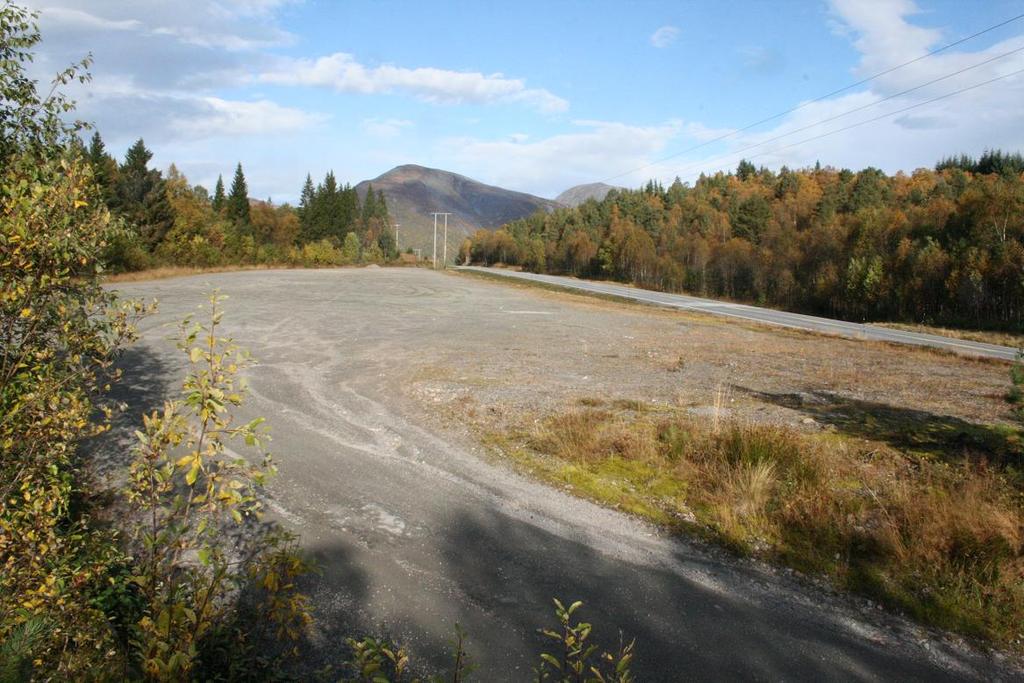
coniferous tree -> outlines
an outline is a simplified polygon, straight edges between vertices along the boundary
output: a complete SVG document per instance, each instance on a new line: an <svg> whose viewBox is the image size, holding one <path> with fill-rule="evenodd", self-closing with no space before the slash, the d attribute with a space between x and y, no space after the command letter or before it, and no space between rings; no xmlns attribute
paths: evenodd
<svg viewBox="0 0 1024 683"><path fill-rule="evenodd" d="M92 168L94 179L106 204L110 207L114 202L118 169L116 160L106 152L105 145L98 131L93 135L86 155Z"/></svg>
<svg viewBox="0 0 1024 683"><path fill-rule="evenodd" d="M340 241L344 236L344 227L341 212L341 201L339 188L333 171L329 171L326 175L323 184L318 188L317 197L319 208L317 215L317 233L319 238L328 237L335 237Z"/></svg>
<svg viewBox="0 0 1024 683"><path fill-rule="evenodd" d="M241 164L238 162L230 191L226 201L227 217L239 224L248 224L250 219L250 210L247 185L242 168Z"/></svg>
<svg viewBox="0 0 1024 683"><path fill-rule="evenodd" d="M361 219L365 230L369 225L372 219L378 217L376 203L376 197L371 183L369 183L362 206Z"/></svg>
<svg viewBox="0 0 1024 683"><path fill-rule="evenodd" d="M303 186L300 196L299 204L297 212L300 223L300 234L303 240L308 240L310 232L310 222L312 211L312 206L315 199L315 188L311 179L311 175L307 173L307 177Z"/></svg>
<svg viewBox="0 0 1024 683"><path fill-rule="evenodd" d="M225 192L223 180L221 175L218 175L218 177L212 202L212 208L218 213L222 211L226 202Z"/></svg>
<svg viewBox="0 0 1024 683"><path fill-rule="evenodd" d="M125 160L119 170L114 201L115 209L124 216L129 223L135 227L146 246L153 250L161 241L173 225L174 217L167 195L165 183L159 171L148 167L152 154L145 146L144 141L140 138L126 153Z"/></svg>
<svg viewBox="0 0 1024 683"><path fill-rule="evenodd" d="M356 223L360 217L360 208L358 196L355 190L347 182L339 193L339 218L341 226L339 237L343 238L346 233L354 229Z"/></svg>

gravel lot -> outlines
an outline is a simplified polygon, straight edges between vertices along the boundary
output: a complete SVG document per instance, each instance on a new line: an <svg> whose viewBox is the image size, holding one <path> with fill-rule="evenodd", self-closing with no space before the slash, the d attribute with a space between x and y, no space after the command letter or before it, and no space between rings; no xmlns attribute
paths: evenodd
<svg viewBox="0 0 1024 683"><path fill-rule="evenodd" d="M297 532L324 569L312 586L319 617L314 646L324 662L344 651L342 635L357 629L388 632L409 646L414 658L435 666L458 621L470 634L469 652L486 673L479 680L527 680L540 643L535 628L551 623L550 598L582 599L599 641L613 648L620 630L638 641L637 679L955 680L1013 678L1022 674L1008 663L790 575L684 540L518 475L486 455L463 415L483 415L497 424L513 413L539 413L590 396L679 404L699 414L722 395L736 417L792 423L803 429L847 428L857 411L884 414L894 421L928 416L953 425L1005 418L1006 365L872 343L834 339L592 299L423 270L372 268L237 272L114 285L127 296L160 299L160 312L143 323L144 339L127 354L121 395L129 402L131 420L173 388L183 369L168 326L194 310L214 287L227 294L225 330L260 361L248 374L252 392L241 417L266 416L280 473L270 487L275 517Z"/></svg>

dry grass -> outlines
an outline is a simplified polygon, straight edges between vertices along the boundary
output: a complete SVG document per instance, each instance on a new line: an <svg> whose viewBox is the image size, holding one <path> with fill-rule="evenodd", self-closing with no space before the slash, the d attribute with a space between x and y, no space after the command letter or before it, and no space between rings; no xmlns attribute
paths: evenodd
<svg viewBox="0 0 1024 683"><path fill-rule="evenodd" d="M271 270L294 269L298 270L319 269L365 268L367 264L345 265L298 265L286 263L278 264L247 264L197 268L184 266L163 266L140 271L108 274L104 276L104 282L110 283L129 282L138 282L216 273L258 270ZM415 264L401 264L396 262L386 264L386 267L419 267Z"/></svg>
<svg viewBox="0 0 1024 683"><path fill-rule="evenodd" d="M531 423L505 436L503 444L537 472L596 500L675 526L704 534L740 551L762 555L805 571L826 574L839 586L861 592L929 623L1019 649L1024 643L1024 488L1014 464L987 464L982 457L945 459L827 434L809 434L778 426L748 424L722 418L703 422L666 409L636 410L592 400L585 404Z"/></svg>
<svg viewBox="0 0 1024 683"><path fill-rule="evenodd" d="M104 282L110 283L137 282L191 276L200 274L230 272L252 270L262 270L285 267L287 266L253 265L232 265L226 266L199 268L180 266L165 266L139 271L107 274L104 278Z"/></svg>
<svg viewBox="0 0 1024 683"><path fill-rule="evenodd" d="M871 323L875 326L901 330L912 332L938 335L952 338L1011 347L1012 348L1024 348L1024 335L1007 332L995 331L954 329L924 325L899 323Z"/></svg>

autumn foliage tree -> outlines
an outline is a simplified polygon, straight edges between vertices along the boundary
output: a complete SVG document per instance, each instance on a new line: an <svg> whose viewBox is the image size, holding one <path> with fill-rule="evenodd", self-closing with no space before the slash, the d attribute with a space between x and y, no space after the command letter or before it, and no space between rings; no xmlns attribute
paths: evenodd
<svg viewBox="0 0 1024 683"><path fill-rule="evenodd" d="M870 167L859 172L820 167L773 172L743 161L735 173L701 176L692 187L677 180L667 188L653 182L638 191L614 190L604 200L535 215L508 224L496 231L478 231L463 250L477 263L503 262L534 270L620 280L651 288L739 299L795 310L857 320L893 320L1012 329L1024 327L1024 165L1019 154L987 152L978 160L967 157L943 160L935 168L891 175Z"/></svg>

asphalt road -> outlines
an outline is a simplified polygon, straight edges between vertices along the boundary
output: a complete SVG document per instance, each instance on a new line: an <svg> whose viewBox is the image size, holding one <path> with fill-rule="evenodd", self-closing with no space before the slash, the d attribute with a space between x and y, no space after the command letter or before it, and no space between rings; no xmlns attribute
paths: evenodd
<svg viewBox="0 0 1024 683"><path fill-rule="evenodd" d="M214 287L228 296L223 330L260 360L247 374L252 390L239 419L265 415L273 431L272 447L280 472L270 487L274 517L301 535L303 545L324 569L309 585L319 619L309 666L335 659L344 651L343 636L360 631L385 632L407 644L414 661L439 666L457 621L470 633L470 655L481 666L476 681L528 681L542 642L535 628L551 624L550 598L581 599L598 641L614 648L620 632L637 639L637 680L1007 680L1015 676L1003 663L892 616L794 578L663 533L632 518L589 503L515 473L486 459L474 441L447 428L404 391L419 363L450 346L483 350L511 346L532 317L507 313L544 307L553 315L582 323L595 313L568 301L541 301L529 291L417 269L344 269L240 272L116 285L125 296L160 299L160 312L142 324L143 339L126 355L120 396L130 404L122 430L176 386L184 364L169 338L172 324L193 311Z"/></svg>
<svg viewBox="0 0 1024 683"><path fill-rule="evenodd" d="M773 325L837 335L853 338L932 347L960 353L1013 361L1019 350L1010 347L900 330L800 314L679 294L673 294L640 289L612 283L584 280L568 277L471 266L460 269L543 283L569 289L601 294L672 308L703 312Z"/></svg>

